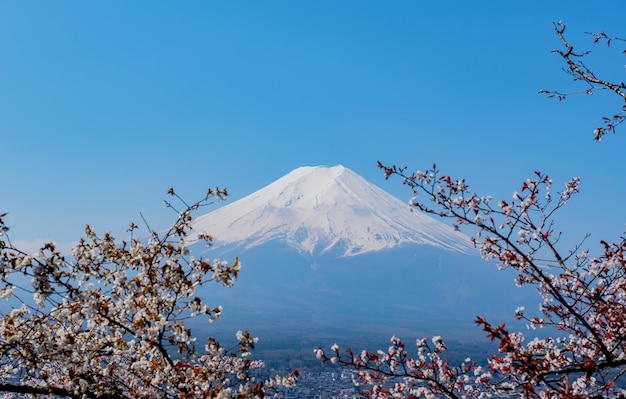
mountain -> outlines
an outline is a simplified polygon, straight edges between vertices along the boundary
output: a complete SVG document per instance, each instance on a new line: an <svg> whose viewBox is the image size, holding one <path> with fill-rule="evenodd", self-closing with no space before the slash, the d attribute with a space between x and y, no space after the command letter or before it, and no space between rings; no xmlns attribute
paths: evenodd
<svg viewBox="0 0 626 399"><path fill-rule="evenodd" d="M477 315L484 315L495 322L512 319L516 306L537 302L534 291L513 289L514 272L500 271L493 265L482 260L465 235L418 211L411 211L409 205L367 181L342 165L331 167L301 167L244 198L197 218L194 222L191 238L204 231L214 236L214 246L208 250L200 243L189 246L194 254L231 259L238 256L244 266L234 287L226 289L209 285L202 294L210 305L224 305L221 323L214 324L211 328L248 328L264 336L286 331L297 331L296 335L317 334L338 328L351 328L359 334L377 333L390 335L408 332L412 336L447 332L458 337L483 336L472 324Z"/></svg>
<svg viewBox="0 0 626 399"><path fill-rule="evenodd" d="M214 236L216 245L232 245L245 250L274 241L280 241L304 254L316 256L331 252L347 257L409 244L425 245L469 254L476 253L467 236L436 220L419 212L409 212L409 206L361 177L349 169L339 165L332 167L300 167L265 187L235 202L196 219L193 226L195 232L208 232Z"/></svg>

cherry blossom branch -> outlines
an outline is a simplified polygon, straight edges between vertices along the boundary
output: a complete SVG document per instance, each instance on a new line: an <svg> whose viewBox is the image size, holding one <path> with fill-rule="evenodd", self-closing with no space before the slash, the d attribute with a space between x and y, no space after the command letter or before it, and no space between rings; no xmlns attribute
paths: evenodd
<svg viewBox="0 0 626 399"><path fill-rule="evenodd" d="M416 342L417 355L414 359L410 357L403 341L396 337L391 337L391 345L386 353L382 351L354 353L349 349L342 353L337 345L333 345L330 356L321 348L315 350L316 355L323 363L328 362L353 368L358 371L356 375L357 382L367 385L374 385L368 392L362 392L366 397L381 398L400 396L405 397L427 397L431 395L442 396L452 399L460 398L467 391L469 378L474 375L484 378L482 368L478 367L468 359L456 367L451 367L448 362L443 359L442 354L448 349L441 337L432 337L432 348L426 339L421 339ZM397 379L404 378L406 383L390 385L384 383L389 379Z"/></svg>
<svg viewBox="0 0 626 399"><path fill-rule="evenodd" d="M566 28L565 24L559 21L558 23L553 23L553 27L562 44L566 48L563 50L555 49L551 51L557 54L564 60L567 65L566 73L572 76L574 81L583 81L588 87L584 89L568 92L564 92L545 90L539 90L539 93L547 94L549 98L556 98L560 100L566 99L568 96L581 93L592 95L594 91L608 90L616 94L626 102L626 84L623 82L616 83L603 79L597 77L592 70L585 65L582 58L590 52L575 53L572 45L565 39L564 34ZM623 104L620 112L610 117L603 117L604 127L597 127L594 131L594 140L599 142L607 132L615 132L616 127L626 120L626 104ZM626 42L625 39L610 37L603 32L598 33L589 33L594 36L594 44L604 40L609 47L612 41ZM626 54L626 50L622 53Z"/></svg>
<svg viewBox="0 0 626 399"><path fill-rule="evenodd" d="M525 342L523 334L509 331L504 324L492 325L482 316L477 317L476 324L484 330L490 340L498 342L498 352L489 361L485 372L465 363L453 369L443 357L443 344L430 353L423 340L418 340L418 357L409 357L402 344L394 341L388 352L365 352L341 356L337 345L332 348L334 355L327 355L321 348L316 351L320 359L365 371L357 375L361 381L372 386L367 395L378 398L430 395L450 397L501 397L505 396L582 398L596 395L615 396L626 394L616 383L616 375L623 375L626 364L626 243L605 244L604 252L597 258L591 258L587 251L579 251L586 237L565 255L561 255L559 241L562 233L555 231L554 215L579 191L580 179L574 178L553 198L551 193L552 181L545 174L538 172L522 184L520 191L513 194L513 200L499 200L496 206L490 196L481 196L471 191L464 179L458 180L440 174L436 167L411 174L404 173L406 169L378 164L387 178L396 175L413 190L412 206L425 212L453 220L456 229L469 225L477 230L472 241L486 260L496 260L500 268L509 268L517 271L516 285L534 285L543 300L540 309L543 317L527 317L522 306L516 310L516 319L527 321L530 329L553 326L564 335ZM386 378L405 379L390 388Z"/></svg>
<svg viewBox="0 0 626 399"><path fill-rule="evenodd" d="M537 202L540 197L539 189L542 184L548 189L552 186L548 177L538 172L534 172L538 179L529 179L522 185L521 194L515 193L513 198L521 201L517 207L504 201L500 202L501 211L496 211L488 205L489 197L480 197L472 193L467 200L457 201L459 193L470 194L464 180L456 181L447 176L439 176L436 167L426 172L409 175L404 174L404 169L399 169L394 166L387 167L379 163L379 167L383 169L387 178L393 174L400 176L405 184L414 190L421 190L444 209L437 213L441 216L457 219L457 227L462 224L473 225L480 229L479 236L485 233L489 236L482 241L473 238L474 244L481 248L482 254L486 259L496 258L505 266L512 267L526 275L525 284L541 281L548 293L566 308L569 313L575 317L588 333L592 335L605 356L610 359L613 355L595 330L579 312L563 297L561 289L555 285L553 278L546 274L542 265L535 262L534 255L544 244L548 246L555 262L564 270L569 270L550 238L553 234L552 229L540 230L547 223L544 215L538 228L528 215L534 210L538 210L542 215L552 200L547 198L544 205ZM564 192L559 194L559 200L549 212L550 216L567 202L572 195L578 193L579 179L575 178L567 184ZM511 240L512 233L519 223L523 223L521 232L535 232L533 240ZM436 211L426 208L423 203L414 200L412 205L432 214ZM527 253L519 244L523 244L527 247L534 242L540 245ZM494 216L504 216L507 220L499 226L495 225ZM502 241L503 246L498 245L490 236Z"/></svg>
<svg viewBox="0 0 626 399"><path fill-rule="evenodd" d="M152 231L143 239L135 238L133 233L138 227L132 222L129 229L131 240L118 242L107 232L101 238L87 225L84 237L73 250L71 258L67 259L56 250L53 244L46 244L38 254L30 255L14 247L7 236L8 228L0 215L0 298L7 299L15 298L15 290L23 285L23 277L31 278L32 300L0 317L0 385L13 392L18 389L31 394L56 392L66 397L131 398L261 398L280 385L294 385L298 375L280 376L257 382L251 373L264 365L249 358L257 340L247 332L237 332L237 347L226 349L210 338L202 354L197 350L191 329L185 327L184 320L201 315L214 322L221 314L221 307L208 307L196 293L197 289L210 281L231 287L242 267L237 259L232 263L190 257L186 242L193 218L190 214L212 198L222 199L227 193L224 189L209 190L203 200L189 205L170 189L169 194L179 199L184 206L171 228L162 234ZM200 239L210 244L211 236L202 233Z"/></svg>

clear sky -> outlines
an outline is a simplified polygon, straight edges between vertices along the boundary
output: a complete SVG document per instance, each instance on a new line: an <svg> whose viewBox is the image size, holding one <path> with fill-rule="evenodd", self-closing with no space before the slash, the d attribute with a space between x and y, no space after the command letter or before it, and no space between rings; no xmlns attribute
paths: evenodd
<svg viewBox="0 0 626 399"><path fill-rule="evenodd" d="M411 197L398 181L386 182L376 166L376 160L422 169L436 162L444 172L467 179L477 191L507 198L537 168L550 174L559 185L571 176L582 176L582 192L560 219L560 227L576 238L592 232L592 240L616 240L624 228L626 126L599 144L592 142L593 131L603 115L612 115L621 105L617 96L579 96L559 103L536 93L540 89L578 89L561 70L563 63L550 50L560 45L550 22L561 20L567 24L567 37L581 49L594 49L589 62L597 72L619 81L624 80L626 57L614 57L603 47L594 47L584 32L601 30L624 38L626 5L622 0L595 4L588 1L175 1L2 1L0 9L0 213L6 212L12 240L53 239L65 244L81 237L85 223L122 235L129 221L140 222L140 211L156 229L163 227L175 216L162 208L165 192L171 185L189 201L201 197L209 186L227 186L233 202L302 165L344 165L402 199Z"/></svg>

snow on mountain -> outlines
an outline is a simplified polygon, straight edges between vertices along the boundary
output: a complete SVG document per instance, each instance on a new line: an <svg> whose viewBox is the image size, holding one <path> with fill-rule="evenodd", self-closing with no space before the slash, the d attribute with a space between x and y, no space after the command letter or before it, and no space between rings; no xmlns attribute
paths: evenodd
<svg viewBox="0 0 626 399"><path fill-rule="evenodd" d="M283 242L305 254L318 255L338 250L340 256L347 257L395 247L409 243L426 245L460 253L476 253L468 237L450 227L418 211L411 212L408 204L394 197L342 165L332 167L310 166L298 168L263 188L237 201L197 218L194 222L191 238L204 231L214 236L216 246L229 244L248 249L273 241Z"/></svg>

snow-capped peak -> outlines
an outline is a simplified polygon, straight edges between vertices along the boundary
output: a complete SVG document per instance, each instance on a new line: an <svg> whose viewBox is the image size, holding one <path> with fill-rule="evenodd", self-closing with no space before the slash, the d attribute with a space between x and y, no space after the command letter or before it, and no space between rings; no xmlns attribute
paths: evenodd
<svg viewBox="0 0 626 399"><path fill-rule="evenodd" d="M277 239L302 252L316 255L339 249L342 256L351 256L410 243L429 245L449 250L467 253L475 252L468 237L446 225L418 211L411 212L407 204L374 185L341 164L333 167L315 166L300 167L265 187L237 201L197 218L193 225L194 235L205 231L215 237L215 244L234 244L248 249Z"/></svg>

